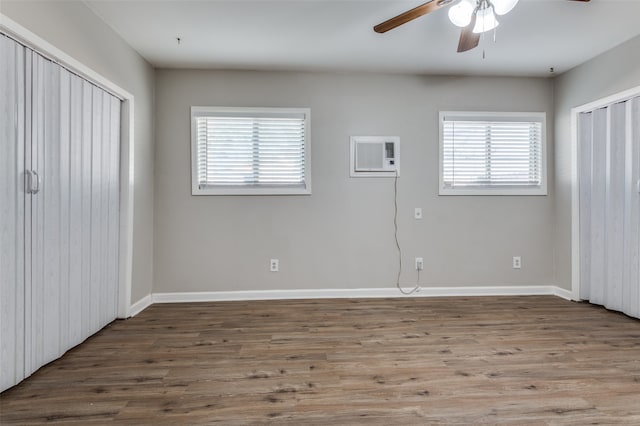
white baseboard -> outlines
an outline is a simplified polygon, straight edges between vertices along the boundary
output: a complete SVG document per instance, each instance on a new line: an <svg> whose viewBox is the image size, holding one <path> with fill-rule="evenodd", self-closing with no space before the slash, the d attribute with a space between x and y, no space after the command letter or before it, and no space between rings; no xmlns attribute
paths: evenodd
<svg viewBox="0 0 640 426"><path fill-rule="evenodd" d="M128 313L128 317L132 317L135 316L154 303L153 300L152 294L149 294L141 299L130 306Z"/></svg>
<svg viewBox="0 0 640 426"><path fill-rule="evenodd" d="M552 295L568 300L573 300L571 291L552 285L529 285L527 286L469 286L447 287L421 287L420 291L407 295L403 294L396 288L321 289L269 290L241 291L185 292L155 293L148 295L131 305L129 312L129 317L133 317L154 303L178 303L228 301L268 300L309 299L356 298L384 298L417 297L512 296L545 295ZM411 288L405 288L406 292Z"/></svg>
<svg viewBox="0 0 640 426"><path fill-rule="evenodd" d="M489 286L477 287L473 286L463 287L422 287L419 292L404 296L397 288L322 289L298 290L267 290L245 291L194 292L153 293L152 298L152 303L172 303L222 301L269 300L304 299L343 298L383 298L406 297L435 297L458 296L501 296L552 295L571 300L571 292L552 285L538 285L534 286Z"/></svg>
<svg viewBox="0 0 640 426"><path fill-rule="evenodd" d="M560 297L564 299L573 301L577 300L573 295L572 291L571 290L567 290L556 286L552 286L553 290L553 295Z"/></svg>

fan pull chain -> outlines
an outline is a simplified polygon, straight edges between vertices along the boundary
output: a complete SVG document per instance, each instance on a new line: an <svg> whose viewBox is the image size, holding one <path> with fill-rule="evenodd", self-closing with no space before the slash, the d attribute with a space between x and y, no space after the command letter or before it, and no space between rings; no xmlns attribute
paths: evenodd
<svg viewBox="0 0 640 426"><path fill-rule="evenodd" d="M497 26L493 31L493 43L496 43L497 39ZM486 59L486 52L483 46L482 58L483 60ZM486 33L482 33L481 37L484 42L484 34Z"/></svg>
<svg viewBox="0 0 640 426"><path fill-rule="evenodd" d="M481 41L483 42L482 59L485 60L486 58L486 54L484 44L485 32L482 32L481 35Z"/></svg>

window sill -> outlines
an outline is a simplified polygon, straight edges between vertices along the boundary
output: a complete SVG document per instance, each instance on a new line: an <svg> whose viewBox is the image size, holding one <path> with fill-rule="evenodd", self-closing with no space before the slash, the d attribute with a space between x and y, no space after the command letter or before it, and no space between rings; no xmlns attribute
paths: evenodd
<svg viewBox="0 0 640 426"><path fill-rule="evenodd" d="M264 196L279 195L311 195L311 189L309 185L303 186L299 186L294 186L210 186L202 188L197 186L192 188L192 195L196 196L219 195L260 195Z"/></svg>
<svg viewBox="0 0 640 426"><path fill-rule="evenodd" d="M540 187L542 188L531 188L527 189L521 188L511 188L513 189L497 188L493 189L489 188L470 188L462 189L440 188L439 193L440 196L546 196L548 193L546 188Z"/></svg>

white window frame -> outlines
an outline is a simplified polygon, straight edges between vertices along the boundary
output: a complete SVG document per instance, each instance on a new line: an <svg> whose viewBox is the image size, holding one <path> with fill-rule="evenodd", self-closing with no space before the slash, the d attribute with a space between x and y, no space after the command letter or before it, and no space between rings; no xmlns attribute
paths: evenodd
<svg viewBox="0 0 640 426"><path fill-rule="evenodd" d="M439 195L458 195L462 196L469 195L473 196L482 195L509 195L542 196L547 195L547 164L546 133L546 112L484 112L462 111L440 111L439 116ZM525 121L535 121L541 123L541 181L539 186L533 187L517 187L511 188L484 186L465 188L451 188L445 186L444 177L444 124L445 120L450 121L460 119L472 121L518 121L519 119Z"/></svg>
<svg viewBox="0 0 640 426"><path fill-rule="evenodd" d="M191 106L191 169L192 195L311 195L311 143L310 108L287 108L265 107L227 107ZM304 155L305 173L305 180L303 184L294 186L260 185L249 184L245 185L234 185L200 188L198 181L197 155L198 151L197 140L196 118L208 114L214 115L218 113L230 113L253 114L257 116L276 113L278 114L305 115L305 151Z"/></svg>

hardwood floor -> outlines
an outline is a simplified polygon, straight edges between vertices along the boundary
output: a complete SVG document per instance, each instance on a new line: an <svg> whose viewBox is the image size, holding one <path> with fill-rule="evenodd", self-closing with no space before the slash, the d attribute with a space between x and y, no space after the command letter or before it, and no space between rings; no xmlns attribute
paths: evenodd
<svg viewBox="0 0 640 426"><path fill-rule="evenodd" d="M212 424L237 425L266 423L292 425L311 424L347 425L352 424L547 424L570 425L603 424L640 424L640 321L590 305L574 303L550 296L512 297L265 301L153 305L133 319L114 322L95 336L0 396L0 425L53 422L85 424Z"/></svg>

